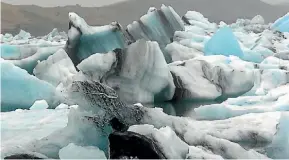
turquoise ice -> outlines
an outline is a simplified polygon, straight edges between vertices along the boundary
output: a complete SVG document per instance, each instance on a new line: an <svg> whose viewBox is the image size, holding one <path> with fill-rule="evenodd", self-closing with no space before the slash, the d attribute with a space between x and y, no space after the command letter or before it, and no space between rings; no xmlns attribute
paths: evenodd
<svg viewBox="0 0 289 160"><path fill-rule="evenodd" d="M46 100L52 107L54 102L55 88L50 84L40 80L35 77L28 74L27 71L15 66L11 63L1 60L1 111L9 111L14 110L18 108L26 109L30 108L33 103L37 100Z"/></svg>
<svg viewBox="0 0 289 160"><path fill-rule="evenodd" d="M289 13L286 14L286 15L282 17L275 21L276 22L272 25L272 29L273 28L281 32L289 32Z"/></svg>
<svg viewBox="0 0 289 160"><path fill-rule="evenodd" d="M233 33L232 29L231 29L228 27L224 27L219 29L205 45L204 49L205 55L221 55L228 56L232 55L236 56L240 58L243 58L243 52L240 47L240 46L236 37Z"/></svg>

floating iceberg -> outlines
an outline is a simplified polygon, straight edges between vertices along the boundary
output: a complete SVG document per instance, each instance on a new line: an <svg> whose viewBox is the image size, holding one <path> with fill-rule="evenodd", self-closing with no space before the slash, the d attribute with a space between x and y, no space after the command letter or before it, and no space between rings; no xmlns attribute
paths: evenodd
<svg viewBox="0 0 289 160"><path fill-rule="evenodd" d="M2 85L1 90L2 94L1 99L1 111L10 111L14 110L18 108L28 109L37 100L42 100L42 99L46 100L51 107L56 107L57 99L58 99L55 95L55 88L50 84L46 82L40 80L35 77L30 75L24 70L15 66L11 63L1 59L1 83Z"/></svg>
<svg viewBox="0 0 289 160"><path fill-rule="evenodd" d="M238 41L231 29L228 27L224 27L219 29L205 45L204 51L205 55L223 55L228 56L233 55L238 57L243 58L244 55L242 49L241 49Z"/></svg>

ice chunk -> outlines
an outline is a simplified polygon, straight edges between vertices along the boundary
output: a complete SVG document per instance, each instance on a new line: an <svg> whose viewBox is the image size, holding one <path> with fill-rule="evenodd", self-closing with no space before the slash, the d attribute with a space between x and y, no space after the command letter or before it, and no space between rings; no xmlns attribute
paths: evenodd
<svg viewBox="0 0 289 160"><path fill-rule="evenodd" d="M70 22L69 24L68 39L66 47L66 51L73 62L75 66L84 59L95 53L105 53L113 50L117 48L124 48L126 44L126 41L121 28L120 24L114 22L108 25L102 26L90 26L86 23L84 19L74 13L70 12L69 15Z"/></svg>
<svg viewBox="0 0 289 160"><path fill-rule="evenodd" d="M107 159L103 151L102 151L98 148L94 146L86 146L84 147L76 145L72 143L70 143L70 144L63 148L59 151L59 155L60 159Z"/></svg>
<svg viewBox="0 0 289 160"><path fill-rule="evenodd" d="M289 112L284 112L281 117L278 126L277 124L277 128L278 128L276 133L274 136L272 143L267 149L267 155L272 158L277 159L288 159L289 157L289 118Z"/></svg>
<svg viewBox="0 0 289 160"><path fill-rule="evenodd" d="M215 25L210 23L207 18L204 17L201 13L194 11L189 11L185 14L184 19L191 25L197 26L206 30L214 30L215 26Z"/></svg>
<svg viewBox="0 0 289 160"><path fill-rule="evenodd" d="M30 110L36 110L41 109L39 110L43 109L47 109L49 106L45 100L38 100L34 102L34 103L30 108Z"/></svg>
<svg viewBox="0 0 289 160"><path fill-rule="evenodd" d="M139 21L135 21L127 26L127 32L129 36L132 41L135 41L139 39L151 40L152 41L157 41L161 48L163 48L168 44L172 42L172 39L174 35L174 32L177 31L184 30L184 26L179 15L175 12L173 8L162 5L160 10L153 10L145 15L141 17Z"/></svg>
<svg viewBox="0 0 289 160"><path fill-rule="evenodd" d="M202 56L189 60L180 62L176 62L169 65L173 76L176 88L174 98L179 99L209 100L214 100L217 98L221 98L232 97L240 95L248 91L252 88L254 84L254 80L252 78L255 74L250 70L244 69L237 66L229 65L230 61L227 57L223 56Z"/></svg>
<svg viewBox="0 0 289 160"><path fill-rule="evenodd" d="M174 92L174 88L173 79L171 75L168 67L165 61L163 54L160 49L158 44L155 42L146 41L142 40L138 40L138 41L128 46L128 48L124 50L119 50L114 53L107 53L104 55L91 56L78 65L79 69L87 76L91 79L92 78L96 81L100 81L115 89L118 93L122 100L133 103L142 102L150 102L168 100L172 98ZM92 66L92 62L94 63L99 61L99 64L94 64L93 69L88 66Z"/></svg>
<svg viewBox="0 0 289 160"><path fill-rule="evenodd" d="M4 60L1 60L1 83L2 85L1 90L2 94L1 101L1 107L2 111L10 111L14 110L18 108L28 109L36 100L42 100L42 99L47 101L50 107L56 107L57 99L55 96L55 88L50 84L46 82L40 80L35 77L30 75L24 70L19 68L8 62Z"/></svg>
<svg viewBox="0 0 289 160"><path fill-rule="evenodd" d="M32 73L38 61L41 61L47 59L50 55L54 54L57 50L63 47L62 45L51 46L47 47L43 47L35 45L13 45L1 44L1 56L3 59L8 60L14 64L15 65L23 69L24 69L30 73Z"/></svg>
<svg viewBox="0 0 289 160"><path fill-rule="evenodd" d="M75 74L77 73L77 72L72 62L65 51L63 49L59 49L57 52L52 55L48 57L48 59L41 62L36 65L38 66L35 67L33 72L36 77L47 82L48 82L53 85L56 86L62 82L64 82L69 78Z"/></svg>
<svg viewBox="0 0 289 160"><path fill-rule="evenodd" d="M77 68L81 71L86 75L92 79L98 81L100 81L103 77L107 73L112 69L113 65L116 61L116 56L117 56L115 52L109 52L105 54L99 54L101 53L94 54L89 57L81 62L78 66L77 64Z"/></svg>
<svg viewBox="0 0 289 160"><path fill-rule="evenodd" d="M17 34L14 38L14 40L26 40L30 38L31 36L31 34L23 30L20 30L19 34Z"/></svg>
<svg viewBox="0 0 289 160"><path fill-rule="evenodd" d="M265 20L264 19L261 15L256 15L258 16L253 17L251 21L252 24L265 24Z"/></svg>
<svg viewBox="0 0 289 160"><path fill-rule="evenodd" d="M131 126L128 131L131 131L136 132L147 136L153 139L158 145L162 150L162 151L168 159L182 159L186 158L186 155L189 148L189 146L185 143L178 137L177 137L175 132L169 127L164 127L159 129L155 129L153 126L149 125L140 125L136 126Z"/></svg>
<svg viewBox="0 0 289 160"><path fill-rule="evenodd" d="M181 61L190 59L199 56L203 55L203 53L193 48L190 48L182 45L176 42L174 42L172 43L167 45L165 49L165 50L171 58L173 62L176 61Z"/></svg>
<svg viewBox="0 0 289 160"><path fill-rule="evenodd" d="M227 56L232 55L242 58L244 56L237 39L232 31L229 27L224 27L220 29L219 29L205 45L204 51L205 55L218 55L218 54Z"/></svg>
<svg viewBox="0 0 289 160"><path fill-rule="evenodd" d="M282 17L275 21L273 25L271 26L272 28L281 32L289 32L289 13L286 14L286 15Z"/></svg>

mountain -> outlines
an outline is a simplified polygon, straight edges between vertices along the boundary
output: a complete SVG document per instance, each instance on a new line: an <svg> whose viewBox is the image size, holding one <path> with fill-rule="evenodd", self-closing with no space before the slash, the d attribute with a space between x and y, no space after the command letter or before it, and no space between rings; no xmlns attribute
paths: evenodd
<svg viewBox="0 0 289 160"><path fill-rule="evenodd" d="M107 24L113 21L118 21L124 26L130 23L134 20L138 20L140 16L146 13L149 7L154 6L158 8L163 4L170 5L182 16L189 10L194 10L200 12L211 21L218 22L222 20L229 23L233 22L238 18L251 18L259 14L263 16L267 22L271 22L288 12L288 6L273 6L262 2L258 0L130 0L101 7L82 7L78 5L74 6L56 7L41 7L33 5L12 5L4 3L1 3L1 33L9 32L15 34L19 32L19 29L23 29L31 33L36 36L47 34L54 28L65 31L68 29L68 12L75 12L81 16L91 25L102 25Z"/></svg>

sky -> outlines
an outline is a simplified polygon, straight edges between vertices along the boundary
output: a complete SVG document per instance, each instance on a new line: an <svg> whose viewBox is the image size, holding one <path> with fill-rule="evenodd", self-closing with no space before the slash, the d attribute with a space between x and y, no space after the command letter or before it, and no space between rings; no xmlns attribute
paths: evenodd
<svg viewBox="0 0 289 160"><path fill-rule="evenodd" d="M11 4L27 5L31 5L32 4L44 7L64 6L67 5L74 5L78 4L82 6L89 7L98 7L115 3L123 1L127 1L125 0L0 0L3 2Z"/></svg>
<svg viewBox="0 0 289 160"><path fill-rule="evenodd" d="M74 5L78 4L82 6L89 7L98 7L115 3L123 1L127 1L125 0L2 0L2 2L5 2L11 4L24 4L30 5L32 4L44 7L61 6L70 5ZM269 4L274 5L280 5L285 4L283 3L289 4L289 0L260 0L262 1Z"/></svg>

